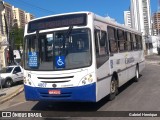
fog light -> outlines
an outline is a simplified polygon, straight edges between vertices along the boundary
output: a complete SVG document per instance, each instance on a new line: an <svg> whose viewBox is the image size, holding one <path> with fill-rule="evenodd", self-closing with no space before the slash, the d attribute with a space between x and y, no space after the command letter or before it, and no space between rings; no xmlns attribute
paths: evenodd
<svg viewBox="0 0 160 120"><path fill-rule="evenodd" d="M83 79L82 84L84 84L85 86L86 82L85 79L84 81Z"/></svg>
<svg viewBox="0 0 160 120"><path fill-rule="evenodd" d="M91 73L87 75L82 78L82 80L81 80L79 85L85 85L93 83L94 79L92 74L94 73Z"/></svg>
<svg viewBox="0 0 160 120"><path fill-rule="evenodd" d="M29 85L31 85L31 82L29 82Z"/></svg>
<svg viewBox="0 0 160 120"><path fill-rule="evenodd" d="M31 76L32 75L28 74L28 78L31 78Z"/></svg>

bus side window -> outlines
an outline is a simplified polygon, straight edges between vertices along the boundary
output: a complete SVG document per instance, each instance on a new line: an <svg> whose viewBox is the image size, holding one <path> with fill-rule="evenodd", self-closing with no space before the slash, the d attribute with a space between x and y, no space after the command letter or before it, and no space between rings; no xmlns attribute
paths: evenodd
<svg viewBox="0 0 160 120"><path fill-rule="evenodd" d="M105 31L101 31L100 45L100 53L98 54L103 55L107 55L108 53L108 48L107 39L107 35Z"/></svg>
<svg viewBox="0 0 160 120"><path fill-rule="evenodd" d="M119 51L124 51L125 49L125 40L124 31L119 29L118 28L117 33L118 41Z"/></svg>
<svg viewBox="0 0 160 120"><path fill-rule="evenodd" d="M115 53L118 52L118 45L116 37L116 32L115 28L108 26L110 27L107 27L108 34L108 38L110 51L111 53Z"/></svg>
<svg viewBox="0 0 160 120"><path fill-rule="evenodd" d="M135 35L136 41L136 48L138 51L140 46L139 45L139 36L137 35Z"/></svg>
<svg viewBox="0 0 160 120"><path fill-rule="evenodd" d="M95 32L95 40L96 54L97 68L98 68L106 62L106 59L107 61L109 57L108 56L108 48L107 39L107 35L105 31L101 31L97 30Z"/></svg>
<svg viewBox="0 0 160 120"><path fill-rule="evenodd" d="M127 38L126 44L127 48L125 48L129 51L133 50L132 49L131 36L132 35L128 32L126 32L126 40Z"/></svg>
<svg viewBox="0 0 160 120"><path fill-rule="evenodd" d="M95 33L95 40L96 54L98 56L103 55L107 55L108 53L108 48L107 39L107 35L105 31L102 31L96 30ZM101 36L100 37L100 33L101 31Z"/></svg>
<svg viewBox="0 0 160 120"><path fill-rule="evenodd" d="M138 49L141 50L142 50L142 37L139 35L137 35L137 41Z"/></svg>
<svg viewBox="0 0 160 120"><path fill-rule="evenodd" d="M142 40L142 36L140 36L139 41L141 51L143 48Z"/></svg>
<svg viewBox="0 0 160 120"><path fill-rule="evenodd" d="M95 30L94 35L95 33L95 44L96 52L96 56L100 55L99 54L99 37L98 30Z"/></svg>
<svg viewBox="0 0 160 120"><path fill-rule="evenodd" d="M132 33L132 42L133 50L137 50L137 47L135 34Z"/></svg>

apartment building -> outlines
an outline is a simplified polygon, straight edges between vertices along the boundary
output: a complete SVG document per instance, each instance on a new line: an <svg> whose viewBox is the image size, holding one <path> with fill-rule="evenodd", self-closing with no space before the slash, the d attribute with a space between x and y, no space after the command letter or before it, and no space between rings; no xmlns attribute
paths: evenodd
<svg viewBox="0 0 160 120"><path fill-rule="evenodd" d="M0 11L0 68L6 66L7 64L7 58L6 58L9 46L10 45L14 44L14 41L10 39L10 41L7 36L7 32L11 32L12 28L16 26L16 27L20 28L24 28L26 23L31 19L35 18L34 17L32 14L28 13L27 14L27 20L26 17L26 12L18 8L16 8L11 5L7 3L3 2L3 3L5 7L6 8L2 11Z"/></svg>
<svg viewBox="0 0 160 120"><path fill-rule="evenodd" d="M147 42L149 38L152 34L151 16L150 0L131 0L131 7L130 5L131 13L131 20L132 28L133 28L141 32L142 32L143 40L143 47L145 51L146 54L149 54L147 53L148 49L147 46L152 46L152 43Z"/></svg>
<svg viewBox="0 0 160 120"><path fill-rule="evenodd" d="M30 20L34 19L34 16L33 15L29 13L25 13L25 21L27 24Z"/></svg>
<svg viewBox="0 0 160 120"><path fill-rule="evenodd" d="M130 27L132 27L131 22L131 12L129 11L124 11L124 25Z"/></svg>
<svg viewBox="0 0 160 120"><path fill-rule="evenodd" d="M8 47L9 41L7 38L7 34L9 31L11 27L13 22L13 18L12 5L11 5L7 3L3 3L5 7L5 8L4 10L0 12L0 20L1 18L0 22L1 26L0 29L1 27L0 32L0 67L6 66L7 65L6 62L6 56Z"/></svg>
<svg viewBox="0 0 160 120"><path fill-rule="evenodd" d="M28 13L27 13L24 11L18 8L14 8L13 6L13 12L14 20L14 24L17 24L18 28L24 28L26 23L27 23L31 20L35 18L34 17L32 14Z"/></svg>
<svg viewBox="0 0 160 120"><path fill-rule="evenodd" d="M142 32L143 35L149 35L153 34L150 32L152 32L151 19L151 13L150 4L150 0L131 0L131 12L132 28L133 28Z"/></svg>
<svg viewBox="0 0 160 120"><path fill-rule="evenodd" d="M4 12L5 14L8 27L9 28L12 26L13 22L13 18L12 5L8 4L9 3L4 3L5 8ZM4 25L5 25L5 24L4 23Z"/></svg>
<svg viewBox="0 0 160 120"><path fill-rule="evenodd" d="M17 24L18 28L24 28L25 26L25 11L22 10L18 8L14 8L13 6L13 12L14 20L14 24Z"/></svg>
<svg viewBox="0 0 160 120"><path fill-rule="evenodd" d="M159 35L160 35L160 12L155 12L154 14L153 12L152 21L153 31L153 35L156 35L154 36Z"/></svg>

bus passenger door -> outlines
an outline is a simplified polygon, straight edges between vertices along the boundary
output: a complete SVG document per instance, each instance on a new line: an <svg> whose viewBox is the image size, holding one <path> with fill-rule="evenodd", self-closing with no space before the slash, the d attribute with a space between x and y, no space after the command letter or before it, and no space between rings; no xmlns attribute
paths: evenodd
<svg viewBox="0 0 160 120"><path fill-rule="evenodd" d="M97 99L99 99L107 95L108 94L107 91L109 91L110 87L106 85L110 85L107 75L108 76L110 72L109 66L109 62L108 59L109 61L108 49L107 36L106 31L95 30L95 45L96 63L97 70L96 72L98 81L97 79Z"/></svg>

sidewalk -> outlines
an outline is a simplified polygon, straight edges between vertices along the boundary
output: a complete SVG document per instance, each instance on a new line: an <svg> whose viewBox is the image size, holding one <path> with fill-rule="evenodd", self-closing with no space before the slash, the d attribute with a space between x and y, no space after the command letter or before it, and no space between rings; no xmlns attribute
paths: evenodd
<svg viewBox="0 0 160 120"><path fill-rule="evenodd" d="M24 90L24 88L23 84L19 85L13 86L9 88L0 89L0 105L7 101L11 99L20 93Z"/></svg>
<svg viewBox="0 0 160 120"><path fill-rule="evenodd" d="M145 55L146 63L152 64L156 64L160 65L160 55L155 54L146 56Z"/></svg>

